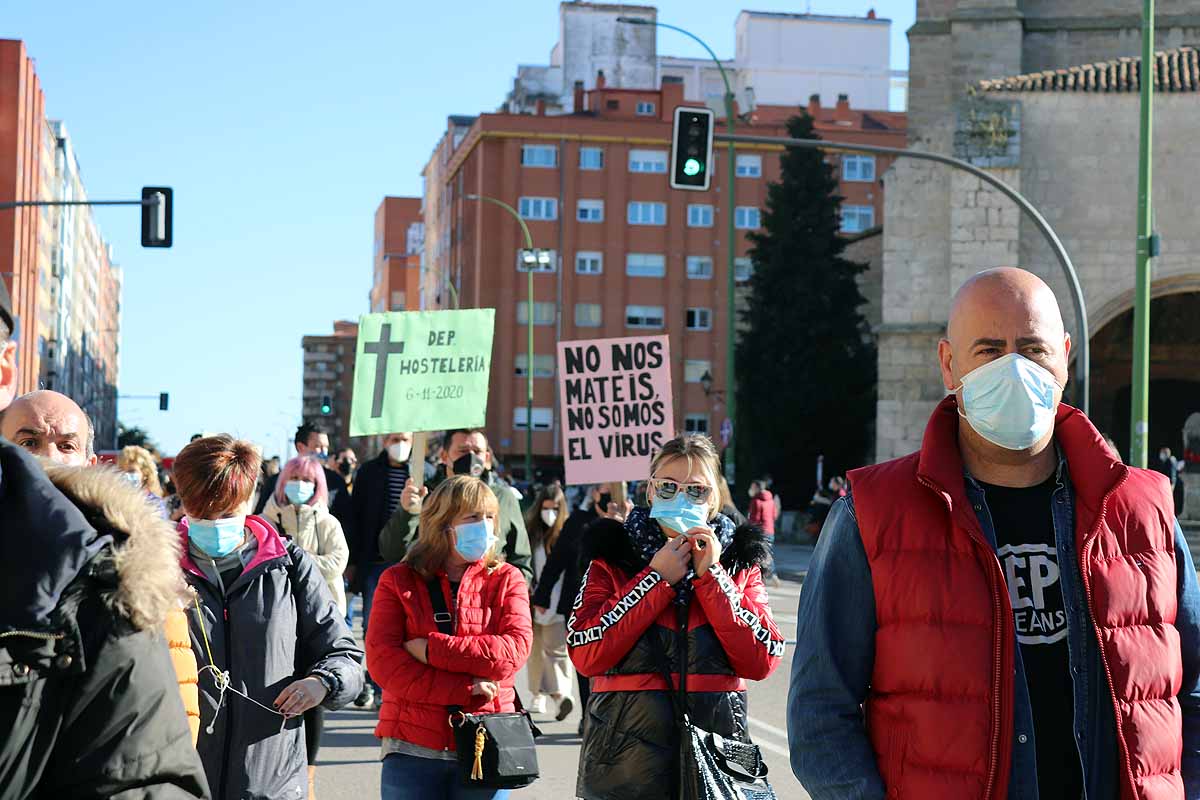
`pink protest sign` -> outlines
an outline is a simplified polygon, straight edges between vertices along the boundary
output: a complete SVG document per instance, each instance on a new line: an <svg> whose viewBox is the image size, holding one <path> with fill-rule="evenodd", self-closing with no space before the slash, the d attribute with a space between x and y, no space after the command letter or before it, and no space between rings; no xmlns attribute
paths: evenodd
<svg viewBox="0 0 1200 800"><path fill-rule="evenodd" d="M651 456L673 436L673 408L668 337L664 335L560 342L558 346L558 366L566 480L569 485L647 479Z"/></svg>

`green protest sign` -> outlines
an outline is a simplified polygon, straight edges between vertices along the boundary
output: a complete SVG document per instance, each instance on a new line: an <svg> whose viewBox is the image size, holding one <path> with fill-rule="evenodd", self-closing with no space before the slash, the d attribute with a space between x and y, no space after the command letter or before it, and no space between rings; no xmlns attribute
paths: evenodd
<svg viewBox="0 0 1200 800"><path fill-rule="evenodd" d="M397 312L362 315L359 322L350 428L352 437L403 431L425 431L482 426L485 422L494 326L494 308L419 312Z"/></svg>

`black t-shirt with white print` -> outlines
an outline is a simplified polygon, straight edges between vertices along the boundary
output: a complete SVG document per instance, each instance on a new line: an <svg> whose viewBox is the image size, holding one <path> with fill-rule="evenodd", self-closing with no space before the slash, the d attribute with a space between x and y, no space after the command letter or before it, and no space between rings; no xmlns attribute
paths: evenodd
<svg viewBox="0 0 1200 800"><path fill-rule="evenodd" d="M1074 734L1074 692L1070 669L1067 638L1067 622L1060 580L1059 562L1052 517L1052 503L1057 481L1054 476L1041 484L1021 489L982 484L996 533L999 559L1007 584L1032 707L1040 798L1045 800L1082 797L1081 765Z"/></svg>

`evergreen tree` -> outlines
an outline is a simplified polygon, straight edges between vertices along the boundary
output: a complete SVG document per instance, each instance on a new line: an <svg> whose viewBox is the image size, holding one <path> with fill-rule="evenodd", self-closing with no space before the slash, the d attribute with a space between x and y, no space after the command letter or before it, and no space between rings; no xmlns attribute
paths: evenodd
<svg viewBox="0 0 1200 800"><path fill-rule="evenodd" d="M780 182L769 185L762 231L751 234L753 271L748 305L741 318L749 327L742 332L737 351L738 432L736 437L738 485L745 487L753 479L770 473L788 505L801 505L813 494L817 456L825 456L825 479L866 463L875 421L876 355L867 324L858 308L866 302L854 280L867 266L843 258L846 241L839 233L841 199L833 169L820 151L795 148L782 154ZM786 128L792 138L817 138L810 115L803 113L790 119Z"/></svg>
<svg viewBox="0 0 1200 800"><path fill-rule="evenodd" d="M133 445L142 447L153 453L157 453L157 447L146 431L140 427L136 426L127 427L122 423L118 422L118 439L117 443L118 449Z"/></svg>

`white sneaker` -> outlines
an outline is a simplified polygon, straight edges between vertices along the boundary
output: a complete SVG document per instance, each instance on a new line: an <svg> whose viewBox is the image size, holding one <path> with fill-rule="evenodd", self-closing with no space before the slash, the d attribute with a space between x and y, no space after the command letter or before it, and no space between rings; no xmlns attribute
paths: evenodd
<svg viewBox="0 0 1200 800"><path fill-rule="evenodd" d="M547 697L542 694L537 694L532 699L529 710L533 714L545 714L547 711Z"/></svg>

